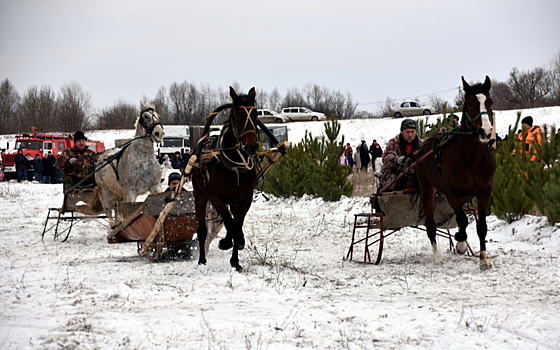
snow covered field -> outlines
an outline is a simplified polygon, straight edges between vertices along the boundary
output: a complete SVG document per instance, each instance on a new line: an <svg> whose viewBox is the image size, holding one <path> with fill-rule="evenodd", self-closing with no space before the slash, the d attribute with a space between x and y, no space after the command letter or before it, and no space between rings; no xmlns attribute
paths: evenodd
<svg viewBox="0 0 560 350"><path fill-rule="evenodd" d="M229 267L230 252L218 251L216 240L211 244L207 266L198 266L196 260L170 260L156 264L136 254L136 244L106 244L107 226L93 221L78 223L66 244L52 240L52 234L40 240L48 208L62 206L62 185L1 182L0 187L0 296L0 349L412 349L558 349L560 341L560 225L548 226L545 218L528 216L510 225L490 215L487 250L494 268L480 271L477 259L445 253L442 265L434 265L428 239L424 233L408 227L387 239L382 264L375 266L344 261L350 240L353 214L368 210L368 198L344 198L335 204L312 198L267 201L258 193L244 225L248 247L239 254L243 272L237 273ZM361 139L381 141L382 146L397 133L401 120L353 120L341 122L345 140L357 145ZM523 116L532 115L536 124L560 124L560 108L523 110ZM288 123L290 140L297 143L303 136L305 128L318 135L322 132L322 123ZM103 140L110 148L114 139L126 137L126 133L98 132L85 133L89 138ZM515 112L498 112L498 133L503 135L515 118ZM477 251L479 242L472 222L468 229L470 245Z"/></svg>

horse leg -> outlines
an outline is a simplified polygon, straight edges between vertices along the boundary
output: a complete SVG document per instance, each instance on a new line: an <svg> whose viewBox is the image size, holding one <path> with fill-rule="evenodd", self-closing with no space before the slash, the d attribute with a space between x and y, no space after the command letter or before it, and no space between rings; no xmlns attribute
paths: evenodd
<svg viewBox="0 0 560 350"><path fill-rule="evenodd" d="M207 199L200 199L195 196L195 216L197 220L197 237L199 241L199 256L198 265L205 265L207 262L205 254L206 254L206 244L207 234L206 215Z"/></svg>
<svg viewBox="0 0 560 350"><path fill-rule="evenodd" d="M466 229L468 225L468 219L463 209L463 205L461 204L455 207L454 209L456 216L456 221L458 226L458 230L454 237L457 242L456 249L457 253L462 254L466 253L467 247L467 242L466 244L467 236Z"/></svg>
<svg viewBox="0 0 560 350"><path fill-rule="evenodd" d="M235 228L235 221L230 214L227 204L223 200L216 198L211 202L218 213L223 219L226 230L226 237L220 240L218 246L220 250L230 250L233 246L233 239Z"/></svg>
<svg viewBox="0 0 560 350"><path fill-rule="evenodd" d="M435 205L435 189L430 187L431 188L422 188L421 192L424 212L426 219L425 223L427 234L431 244L433 255L434 263L439 264L442 260L441 254L440 254L437 246L436 235L437 229L434 217Z"/></svg>
<svg viewBox="0 0 560 350"><path fill-rule="evenodd" d="M100 185L101 193L100 192L101 201L105 210L106 215L110 225L111 229L115 227L116 223L112 214L112 204L111 195L110 191L108 187L104 185Z"/></svg>
<svg viewBox="0 0 560 350"><path fill-rule="evenodd" d="M233 238L233 249L232 256L230 260L230 265L236 269L236 271L241 272L243 268L239 263L238 251L244 249L245 243L244 235L243 230L243 226L245 217L252 203L252 197L248 197L239 207L234 209L235 226L235 230Z"/></svg>
<svg viewBox="0 0 560 350"><path fill-rule="evenodd" d="M491 187L485 191L482 192L482 195L477 196L478 204L478 212L477 233L479 237L480 249L480 265L482 269L486 269L491 268L491 264L489 261L486 251L486 243L487 225L486 221L487 211L489 204L491 191Z"/></svg>

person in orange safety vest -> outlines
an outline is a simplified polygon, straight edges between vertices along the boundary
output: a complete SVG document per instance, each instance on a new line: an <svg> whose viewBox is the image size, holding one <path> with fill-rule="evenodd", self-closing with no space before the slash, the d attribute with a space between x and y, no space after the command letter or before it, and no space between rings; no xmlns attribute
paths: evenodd
<svg viewBox="0 0 560 350"><path fill-rule="evenodd" d="M518 135L519 140L520 144L519 148L522 149L522 142L525 137L525 143L524 152L528 155L530 155L530 161L533 161L537 159L536 150L533 146L535 144L542 145L541 127L537 125L533 126L533 119L530 115L526 117L521 120L522 130ZM515 148L512 153L513 154L517 153L516 152Z"/></svg>

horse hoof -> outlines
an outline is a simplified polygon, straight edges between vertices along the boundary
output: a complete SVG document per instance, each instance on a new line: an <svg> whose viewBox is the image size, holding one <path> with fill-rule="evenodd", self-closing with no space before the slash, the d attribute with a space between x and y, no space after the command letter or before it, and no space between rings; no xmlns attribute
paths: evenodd
<svg viewBox="0 0 560 350"><path fill-rule="evenodd" d="M206 259L202 259L204 260L199 260L198 263L198 265L206 265L207 262Z"/></svg>
<svg viewBox="0 0 560 350"><path fill-rule="evenodd" d="M231 239L228 239L230 240L224 238L219 241L219 249L222 250L228 250L232 248L233 247L233 243Z"/></svg>
<svg viewBox="0 0 560 350"><path fill-rule="evenodd" d="M238 265L239 264L235 265L232 264L232 267L235 268L236 271L240 273L244 270L243 269L242 266Z"/></svg>
<svg viewBox="0 0 560 350"><path fill-rule="evenodd" d="M466 241L462 241L464 242L457 242L456 247L456 249L457 253L462 255L465 254L465 253L467 249L467 245Z"/></svg>
<svg viewBox="0 0 560 350"><path fill-rule="evenodd" d="M487 270L491 268L491 263L490 263L486 252L482 251L480 253L480 266L481 270Z"/></svg>

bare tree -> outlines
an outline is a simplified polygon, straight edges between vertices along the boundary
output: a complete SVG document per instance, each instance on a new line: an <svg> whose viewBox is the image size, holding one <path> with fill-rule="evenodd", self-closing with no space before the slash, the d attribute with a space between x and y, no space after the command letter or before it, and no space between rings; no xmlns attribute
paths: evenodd
<svg viewBox="0 0 560 350"><path fill-rule="evenodd" d="M4 134L17 132L19 123L18 113L19 105L21 98L14 85L7 79L5 79L0 84L0 134Z"/></svg>
<svg viewBox="0 0 560 350"><path fill-rule="evenodd" d="M123 100L119 100L111 107L103 109L98 115L96 123L96 127L100 129L132 129L135 121L138 115L138 111L135 105L128 103Z"/></svg>
<svg viewBox="0 0 560 350"><path fill-rule="evenodd" d="M390 109L396 104L396 100L387 97L385 101L377 106L376 111L376 117L381 118L391 117L392 115Z"/></svg>
<svg viewBox="0 0 560 350"><path fill-rule="evenodd" d="M275 111L279 111L281 108L281 103L282 97L277 87L275 87L269 95L268 98L268 107L271 109Z"/></svg>
<svg viewBox="0 0 560 350"><path fill-rule="evenodd" d="M157 112L160 116L160 122L163 124L167 124L171 123L171 110L168 103L167 92L166 88L163 86L158 89L155 98L151 102L154 106Z"/></svg>
<svg viewBox="0 0 560 350"><path fill-rule="evenodd" d="M492 83L491 92L493 103L493 108L496 110L507 110L514 109L515 107L514 103L511 102L513 99L512 91L506 83L502 82L494 81L493 79Z"/></svg>
<svg viewBox="0 0 560 350"><path fill-rule="evenodd" d="M87 92L76 82L71 82L62 86L56 101L57 102L56 115L56 126L59 131L73 132L86 129L90 126L92 115L91 95Z"/></svg>
<svg viewBox="0 0 560 350"><path fill-rule="evenodd" d="M55 122L56 105L55 92L48 86L44 86L39 90L36 86L32 86L27 90L22 99L19 110L20 116L20 126L21 130L31 131L34 126L45 130L51 130L56 127Z"/></svg>
<svg viewBox="0 0 560 350"><path fill-rule="evenodd" d="M447 101L445 101L440 97L436 95L429 95L427 98L427 104L430 105L436 109L438 113L441 113L443 108L443 104Z"/></svg>
<svg viewBox="0 0 560 350"><path fill-rule="evenodd" d="M520 107L529 108L538 106L542 99L552 91L551 86L552 86L550 73L543 68L539 67L526 72L521 72L515 67L511 72L507 84L511 90L513 95L511 101Z"/></svg>
<svg viewBox="0 0 560 350"><path fill-rule="evenodd" d="M560 105L560 49L556 54L555 54L550 63L551 85L551 93L552 103L555 105Z"/></svg>

